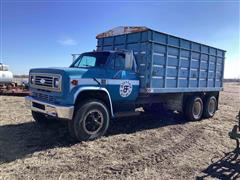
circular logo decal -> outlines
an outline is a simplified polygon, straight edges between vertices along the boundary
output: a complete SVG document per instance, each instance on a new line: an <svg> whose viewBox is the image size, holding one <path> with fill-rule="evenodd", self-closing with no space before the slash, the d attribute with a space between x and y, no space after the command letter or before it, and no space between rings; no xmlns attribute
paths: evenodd
<svg viewBox="0 0 240 180"><path fill-rule="evenodd" d="M130 81L125 81L121 83L120 86L120 90L119 88L120 94L122 97L127 97L131 94L132 90L132 83L131 85Z"/></svg>

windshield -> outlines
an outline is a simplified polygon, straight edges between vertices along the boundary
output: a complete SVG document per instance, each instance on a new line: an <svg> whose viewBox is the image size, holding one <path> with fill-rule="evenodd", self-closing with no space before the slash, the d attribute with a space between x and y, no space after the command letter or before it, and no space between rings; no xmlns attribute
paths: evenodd
<svg viewBox="0 0 240 180"><path fill-rule="evenodd" d="M76 67L78 68L85 67L83 68L88 67L103 67L105 65L110 54L109 52L93 52L89 53L86 53L82 54L79 58L78 57L75 61L70 67Z"/></svg>

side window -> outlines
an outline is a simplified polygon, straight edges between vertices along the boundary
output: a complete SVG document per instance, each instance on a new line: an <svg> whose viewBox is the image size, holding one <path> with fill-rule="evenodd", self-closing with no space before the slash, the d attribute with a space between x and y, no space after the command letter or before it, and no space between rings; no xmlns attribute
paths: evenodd
<svg viewBox="0 0 240 180"><path fill-rule="evenodd" d="M133 66L134 62L134 58L133 53L127 53L126 56L125 69L128 70L134 70L134 64Z"/></svg>
<svg viewBox="0 0 240 180"><path fill-rule="evenodd" d="M126 69L125 68L125 54L117 54L115 60L115 69L122 70Z"/></svg>
<svg viewBox="0 0 240 180"><path fill-rule="evenodd" d="M119 53L118 55L117 53L114 59L114 65L113 62L111 64L113 68L114 66L114 69L119 70L127 70L132 71L133 69L133 58L135 58L130 55L132 54L125 53L127 54Z"/></svg>
<svg viewBox="0 0 240 180"><path fill-rule="evenodd" d="M110 57L107 63L107 65L110 69L114 69L114 65L115 57L112 57L111 59Z"/></svg>

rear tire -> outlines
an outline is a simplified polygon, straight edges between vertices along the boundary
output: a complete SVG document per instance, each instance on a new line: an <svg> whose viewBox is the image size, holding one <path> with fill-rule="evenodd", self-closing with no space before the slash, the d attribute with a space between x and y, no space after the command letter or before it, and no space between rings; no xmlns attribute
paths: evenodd
<svg viewBox="0 0 240 180"><path fill-rule="evenodd" d="M77 109L74 117L73 120L69 126L69 130L71 135L76 137L75 138L79 141L84 141L93 140L102 136L105 134L108 128L110 119L108 109L105 104L101 101L97 100L89 100L84 103Z"/></svg>
<svg viewBox="0 0 240 180"><path fill-rule="evenodd" d="M185 115L188 120L193 121L197 121L201 119L202 118L203 110L203 103L201 98L197 96L191 96L193 97L189 97L185 103Z"/></svg>
<svg viewBox="0 0 240 180"><path fill-rule="evenodd" d="M216 96L210 96L206 97L204 104L203 115L204 118L209 118L213 117L216 111L217 105L217 101L215 97Z"/></svg>

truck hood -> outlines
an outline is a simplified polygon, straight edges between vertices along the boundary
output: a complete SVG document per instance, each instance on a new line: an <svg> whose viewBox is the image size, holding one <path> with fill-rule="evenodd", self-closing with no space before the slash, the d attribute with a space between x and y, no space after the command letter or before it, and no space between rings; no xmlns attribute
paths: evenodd
<svg viewBox="0 0 240 180"><path fill-rule="evenodd" d="M79 77L80 77L89 71L89 69L81 68L74 68L64 67L62 68L54 67L52 68L38 68L32 69L30 70L30 74L33 73L40 73L55 74L59 74L66 77L77 75Z"/></svg>
<svg viewBox="0 0 240 180"><path fill-rule="evenodd" d="M31 69L29 73L31 74L34 73L39 74L37 73L52 74L57 74L62 76L62 91L60 92L51 92L51 96L52 95L59 98L57 99L60 101L59 99L63 99L66 98L70 91L70 79L75 78L90 78L94 76L94 75L95 74L90 72L95 69L79 68L67 68L69 67L63 68L54 67L52 68L39 68ZM33 88L32 90L37 91L39 91Z"/></svg>

